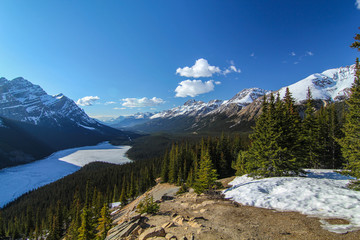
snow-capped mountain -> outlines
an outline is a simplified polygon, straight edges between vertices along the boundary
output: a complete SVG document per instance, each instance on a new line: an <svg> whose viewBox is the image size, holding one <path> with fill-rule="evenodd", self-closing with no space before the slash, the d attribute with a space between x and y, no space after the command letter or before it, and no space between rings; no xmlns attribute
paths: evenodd
<svg viewBox="0 0 360 240"><path fill-rule="evenodd" d="M91 118L81 109L76 105L74 101L61 94L53 96L48 95L40 86L32 84L31 82L20 77L10 81L4 78L0 78L0 116L19 121L37 125L56 126L62 126L65 124L76 124L82 127L94 127L99 126L96 120Z"/></svg>
<svg viewBox="0 0 360 240"><path fill-rule="evenodd" d="M193 129L198 127L203 120L212 117L221 115L227 117L231 116L239 112L244 107L252 103L256 99L269 92L269 91L257 88L249 88L241 91L229 100L224 101L222 100L212 100L208 102L198 101L192 99L187 101L182 105L159 113L155 114L148 119L146 119L140 123L132 125L130 129L147 132L164 131L180 131Z"/></svg>
<svg viewBox="0 0 360 240"><path fill-rule="evenodd" d="M332 101L343 100L349 96L351 86L354 81L355 69L355 65L348 66L332 69L327 70L321 73L312 74L306 78L288 86L290 91L295 99L299 103L306 100L307 94L307 89L310 88L312 95L313 99L319 99ZM282 98L285 94L286 87L284 87L279 90L280 94Z"/></svg>
<svg viewBox="0 0 360 240"><path fill-rule="evenodd" d="M166 118L170 119L176 117L182 116L197 117L202 116L218 108L224 101L220 100L212 100L207 103L206 103L202 101L196 101L192 99L184 103L184 105L173 108L154 115L150 118L153 119L162 118Z"/></svg>
<svg viewBox="0 0 360 240"><path fill-rule="evenodd" d="M228 116L231 116L235 114L243 108L247 106L260 97L261 97L265 94L269 94L271 91L258 88L249 88L247 89L243 89L243 90L239 92L229 100L223 101L223 103L217 108L207 114L207 116L222 114L224 114Z"/></svg>
<svg viewBox="0 0 360 240"><path fill-rule="evenodd" d="M136 130L153 132L156 131L195 131L207 129L218 130L222 131L230 128L235 129L250 130L256 116L260 113L261 105L261 97L265 94L269 94L272 92L258 88L249 88L241 91L229 100L213 100L207 103L201 101L189 100L184 105L173 108L154 115L145 123L133 126L132 129ZM308 87L311 90L313 99L319 99L327 101L341 101L345 99L349 96L351 86L354 80L355 69L355 65L327 70L321 73L313 74L289 86L290 91L298 104L301 104L306 99ZM284 87L273 93L280 92L280 97L284 97L286 88Z"/></svg>
<svg viewBox="0 0 360 240"><path fill-rule="evenodd" d="M100 142L116 138L120 141L127 141L129 133L125 133L119 130L106 126L91 118L81 109L76 105L74 101L61 94L53 96L48 95L41 87L30 82L22 78L17 78L10 81L4 78L0 78L0 168L29 162L47 156L53 152L62 149L96 144Z"/></svg>
<svg viewBox="0 0 360 240"><path fill-rule="evenodd" d="M126 116L120 116L117 118L110 121L105 122L106 125L116 128L126 128L131 127L135 125L144 123L150 120L150 116L151 118L155 113L148 112L142 113L139 112L132 115Z"/></svg>

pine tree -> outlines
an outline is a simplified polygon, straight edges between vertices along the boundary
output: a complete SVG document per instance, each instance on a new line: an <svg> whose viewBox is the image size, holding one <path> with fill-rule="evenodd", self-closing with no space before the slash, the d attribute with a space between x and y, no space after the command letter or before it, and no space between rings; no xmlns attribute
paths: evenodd
<svg viewBox="0 0 360 240"><path fill-rule="evenodd" d="M113 191L113 195L112 202L117 202L118 200L119 195L118 194L118 189L116 184L115 183Z"/></svg>
<svg viewBox="0 0 360 240"><path fill-rule="evenodd" d="M89 240L94 238L93 227L91 219L91 214L88 208L85 206L81 215L81 225L79 229L78 230L79 233L78 238L80 240Z"/></svg>
<svg viewBox="0 0 360 240"><path fill-rule="evenodd" d="M356 68L355 79L351 89L351 94L349 99L347 102L348 107L348 111L346 115L346 121L343 128L344 137L340 140L341 150L344 157L347 162L346 167L351 171L353 176L360 178L360 69L359 60L357 57L356 64ZM352 46L360 50L359 42L356 41ZM354 39L360 40L360 36L358 33Z"/></svg>
<svg viewBox="0 0 360 240"><path fill-rule="evenodd" d="M127 203L127 197L126 197L127 195L125 189L125 184L126 186L125 182L123 182L122 187L121 193L120 195L120 199L121 205L122 207L126 205Z"/></svg>
<svg viewBox="0 0 360 240"><path fill-rule="evenodd" d="M313 101L310 88L308 88L305 115L302 126L302 133L301 137L302 147L303 151L302 151L304 166L312 168L320 168L319 155L320 148L319 143L320 142L319 135L319 125L317 120L315 117L315 112L313 104Z"/></svg>
<svg viewBox="0 0 360 240"><path fill-rule="evenodd" d="M288 151L292 156L292 157L296 157L296 161L299 161L300 157L299 157L301 149L300 140L299 141L300 135L300 126L301 118L297 109L295 105L295 102L288 88L286 89L285 95L283 99L284 103L283 113L282 118L283 118L282 123L283 133L280 145L287 149Z"/></svg>
<svg viewBox="0 0 360 240"><path fill-rule="evenodd" d="M204 150L200 161L200 165L198 170L194 188L195 192L199 194L207 190L209 190L213 189L215 185L215 181L216 181L218 176L215 169L214 168L211 160L210 155L208 150Z"/></svg>
<svg viewBox="0 0 360 240"><path fill-rule="evenodd" d="M246 168L247 165L246 164L248 156L248 152L246 151L239 151L236 161L233 162L232 167L236 171L235 175L238 176L240 176L245 174L249 171Z"/></svg>
<svg viewBox="0 0 360 240"><path fill-rule="evenodd" d="M168 182L169 178L169 156L167 150L163 158L161 173L161 178L162 182Z"/></svg>
<svg viewBox="0 0 360 240"><path fill-rule="evenodd" d="M294 125L289 117L285 118L288 111L278 94L276 102L272 93L270 97L269 103L264 95L262 110L262 113L257 120L255 125L253 134L250 137L252 141L248 156L248 160L245 169L255 175L267 177L288 175L294 172L299 173L300 169L293 152L288 149L289 146L292 149L291 143L286 142L291 138L292 131L288 129Z"/></svg>
<svg viewBox="0 0 360 240"><path fill-rule="evenodd" d="M328 132L329 138L329 164L328 166L333 169L342 167L343 162L343 158L341 154L341 148L339 142L338 144L338 139L342 139L342 134L340 124L338 119L338 115L335 108L335 104L334 103L329 107L329 111L328 116L329 122L328 126L329 126Z"/></svg>
<svg viewBox="0 0 360 240"><path fill-rule="evenodd" d="M73 204L72 202L70 213L71 221L69 227L67 231L66 238L69 239L74 240L78 239L78 229L80 228L81 224L81 209L79 193L77 190L74 195Z"/></svg>
<svg viewBox="0 0 360 240"><path fill-rule="evenodd" d="M52 240L56 240L61 239L62 235L63 219L63 215L60 201L58 201L57 204L55 212L52 219L52 223L49 235L47 239Z"/></svg>
<svg viewBox="0 0 360 240"><path fill-rule="evenodd" d="M106 238L107 234L111 227L111 220L110 215L109 208L107 204L104 204L103 208L101 210L101 216L98 220L98 227L96 228L98 232L96 235L96 239L98 240L102 240Z"/></svg>
<svg viewBox="0 0 360 240"><path fill-rule="evenodd" d="M178 145L173 145L170 152L169 157L169 173L168 178L169 176L169 182L172 183L176 183L178 178L178 163L179 149Z"/></svg>
<svg viewBox="0 0 360 240"><path fill-rule="evenodd" d="M350 47L353 48L358 49L359 52L360 50L360 42L359 42L360 40L360 34L356 34L354 38L355 40L359 40L359 41L354 41L356 42L352 43Z"/></svg>
<svg viewBox="0 0 360 240"><path fill-rule="evenodd" d="M0 239L4 237L5 235L4 227L4 223L2 215L2 211L0 209Z"/></svg>

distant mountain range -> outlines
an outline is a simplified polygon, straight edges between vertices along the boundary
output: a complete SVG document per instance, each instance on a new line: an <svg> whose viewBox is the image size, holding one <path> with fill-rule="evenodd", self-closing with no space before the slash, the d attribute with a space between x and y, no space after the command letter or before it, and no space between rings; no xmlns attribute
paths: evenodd
<svg viewBox="0 0 360 240"><path fill-rule="evenodd" d="M30 82L22 78L17 78L10 81L4 78L0 78L0 168L7 166L28 162L44 157L58 150L73 147L88 145L93 145L101 141L109 140L116 137L124 140L128 138L128 134L100 123L96 120L91 118L80 108L76 105L74 101L61 94L53 96L48 95L41 87Z"/></svg>
<svg viewBox="0 0 360 240"><path fill-rule="evenodd" d="M183 105L155 114L148 113L144 114L140 113L125 118L120 116L117 120L116 124L112 123L106 123L114 127L121 129L128 129L134 131L149 132L166 131L177 132L220 131L248 131L254 122L254 118L258 115L261 104L261 97L265 94L271 93L271 91L258 88L250 88L242 90L229 100L212 100L207 103L201 101L189 100ZM284 87L277 91L272 91L276 94L278 91L283 98L285 90L288 86L298 105L306 101L307 89L310 88L313 98L325 101L341 101L345 99L349 96L351 86L354 80L355 69L355 65L327 70L322 73L313 74L291 85ZM140 121L137 116L143 116Z"/></svg>

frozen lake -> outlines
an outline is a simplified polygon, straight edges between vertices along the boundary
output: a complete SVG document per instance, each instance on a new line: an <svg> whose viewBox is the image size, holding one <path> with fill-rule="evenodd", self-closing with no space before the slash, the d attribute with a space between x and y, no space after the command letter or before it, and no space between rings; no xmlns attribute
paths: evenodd
<svg viewBox="0 0 360 240"><path fill-rule="evenodd" d="M80 169L83 166L91 162L99 161L117 164L121 164L131 162L131 160L127 158L125 154L130 148L130 146L114 146L106 142L93 146L88 146L63 150L56 152L47 158L23 165L7 168L0 170L0 207L29 191L55 181Z"/></svg>

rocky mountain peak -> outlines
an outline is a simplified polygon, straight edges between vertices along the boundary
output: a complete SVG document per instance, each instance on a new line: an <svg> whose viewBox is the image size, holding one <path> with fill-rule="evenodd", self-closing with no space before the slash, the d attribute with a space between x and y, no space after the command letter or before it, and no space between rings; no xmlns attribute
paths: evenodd
<svg viewBox="0 0 360 240"><path fill-rule="evenodd" d="M29 81L21 77L19 77L10 81L4 78L1 78L0 83L0 116L19 121L40 125L60 126L63 124L69 124L69 123L77 125L79 124L83 125L96 124L96 121L87 116L85 112L76 105L76 103L62 94L58 94L54 96L48 95L40 86L33 84Z"/></svg>

